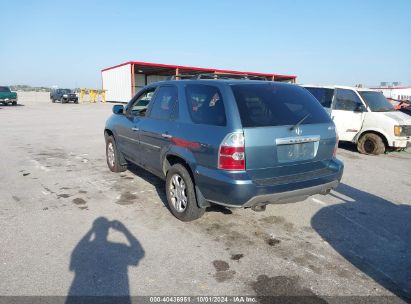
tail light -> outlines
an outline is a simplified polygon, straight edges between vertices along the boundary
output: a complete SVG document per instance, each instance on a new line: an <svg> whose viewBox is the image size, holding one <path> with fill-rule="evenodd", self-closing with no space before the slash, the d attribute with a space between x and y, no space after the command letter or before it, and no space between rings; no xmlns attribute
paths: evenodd
<svg viewBox="0 0 411 304"><path fill-rule="evenodd" d="M336 157L338 147L339 139L338 135L336 133L336 141L333 152L333 157Z"/></svg>
<svg viewBox="0 0 411 304"><path fill-rule="evenodd" d="M219 148L218 165L218 169L229 170L245 170L245 154L244 137L243 133L229 133L223 140Z"/></svg>

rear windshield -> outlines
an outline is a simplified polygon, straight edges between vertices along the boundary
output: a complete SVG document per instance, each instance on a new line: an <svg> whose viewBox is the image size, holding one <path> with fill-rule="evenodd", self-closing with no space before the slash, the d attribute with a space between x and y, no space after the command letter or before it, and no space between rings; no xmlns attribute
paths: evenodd
<svg viewBox="0 0 411 304"><path fill-rule="evenodd" d="M334 89L325 88L305 87L321 104L322 106L327 108L331 108L332 99L334 94Z"/></svg>
<svg viewBox="0 0 411 304"><path fill-rule="evenodd" d="M268 83L266 84L250 84L232 85L232 89L238 106L243 127L261 127L270 126L293 125L306 117L301 124L308 124L327 123L331 122L330 118L321 105L308 91L298 86Z"/></svg>
<svg viewBox="0 0 411 304"><path fill-rule="evenodd" d="M0 92L10 92L10 89L7 87L0 87Z"/></svg>

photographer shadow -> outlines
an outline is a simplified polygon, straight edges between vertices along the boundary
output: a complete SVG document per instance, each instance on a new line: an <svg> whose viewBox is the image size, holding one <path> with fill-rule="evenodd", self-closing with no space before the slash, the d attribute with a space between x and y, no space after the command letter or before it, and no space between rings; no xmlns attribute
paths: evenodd
<svg viewBox="0 0 411 304"><path fill-rule="evenodd" d="M72 253L69 270L76 272L65 303L107 303L114 301L117 303L131 303L128 275L128 266L137 266L139 262L144 256L144 250L139 242L121 222L117 221L108 221L105 217L100 217L95 220L92 227L78 243ZM110 228L121 232L125 237L129 244L112 242L107 239Z"/></svg>

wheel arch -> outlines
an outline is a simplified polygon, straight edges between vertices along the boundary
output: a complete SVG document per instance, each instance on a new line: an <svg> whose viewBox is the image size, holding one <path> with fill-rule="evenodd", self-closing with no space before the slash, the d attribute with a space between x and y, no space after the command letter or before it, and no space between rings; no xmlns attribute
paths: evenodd
<svg viewBox="0 0 411 304"><path fill-rule="evenodd" d="M116 139L114 133L111 129L107 128L105 128L104 131L104 135L106 143L107 143L107 141L108 137L112 137L116 145L116 148L119 150L120 154L120 164L122 165L126 165L127 163L127 161L123 154L119 149L119 147L117 145Z"/></svg>
<svg viewBox="0 0 411 304"><path fill-rule="evenodd" d="M104 129L104 135L106 140L108 136L110 136L114 137L114 134L111 129L107 128Z"/></svg>
<svg viewBox="0 0 411 304"><path fill-rule="evenodd" d="M165 177L168 171L173 165L178 163L184 166L187 170L193 182L197 199L197 203L200 208L205 208L210 206L210 204L205 198L198 186L196 180L194 176L195 168L193 164L194 159L191 159L191 162L186 160L194 156L187 153L189 155L184 156L179 153L169 153L165 155L163 162L163 173Z"/></svg>
<svg viewBox="0 0 411 304"><path fill-rule="evenodd" d="M384 143L387 149L389 147L389 143L386 135L382 132L375 130L366 130L359 134L359 135L356 142L358 143L358 142L361 138L367 134L374 134L380 136Z"/></svg>
<svg viewBox="0 0 411 304"><path fill-rule="evenodd" d="M173 165L178 163L184 166L188 171L194 183L194 180L193 171L190 165L183 156L179 155L175 153L169 153L165 155L163 163L163 173L165 177L168 171Z"/></svg>

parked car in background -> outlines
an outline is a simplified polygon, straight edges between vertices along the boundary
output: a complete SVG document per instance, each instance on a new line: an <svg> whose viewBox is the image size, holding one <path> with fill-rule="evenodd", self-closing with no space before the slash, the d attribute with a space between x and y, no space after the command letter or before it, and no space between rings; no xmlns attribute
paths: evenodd
<svg viewBox="0 0 411 304"><path fill-rule="evenodd" d="M106 143L107 164L112 172L126 171L128 162L134 163L166 180L165 187L169 209L179 220L188 221L199 218L212 203L230 207L250 207L256 210L264 210L267 204L286 203L301 201L312 195L328 193L339 184L343 171L343 163L336 159L337 139L334 123L313 96L300 86L266 81L234 80L200 80L159 81L144 88L124 107L118 104L113 107L113 115L107 120L104 132Z"/></svg>
<svg viewBox="0 0 411 304"><path fill-rule="evenodd" d="M335 123L340 141L345 141L355 143L360 153L377 155L383 153L389 148L396 149L402 149L411 146L411 117L399 111L396 111L392 104L388 101L381 92L361 88L338 86L325 86L303 85L321 104L330 114L332 119Z"/></svg>
<svg viewBox="0 0 411 304"><path fill-rule="evenodd" d="M411 96L410 99L406 102L405 102L403 107L400 110L400 111L409 115L411 115Z"/></svg>
<svg viewBox="0 0 411 304"><path fill-rule="evenodd" d="M411 113L411 101L410 99L406 100L399 100L391 98L387 98L393 105L395 109L410 115Z"/></svg>
<svg viewBox="0 0 411 304"><path fill-rule="evenodd" d="M2 103L5 105L7 105L11 103L13 105L17 105L18 98L16 92L12 92L9 87L5 86L0 86L0 103Z"/></svg>
<svg viewBox="0 0 411 304"><path fill-rule="evenodd" d="M50 92L50 98L53 103L56 101L60 101L62 103L67 103L71 101L75 103L78 103L78 98L77 94L69 89L56 89Z"/></svg>

